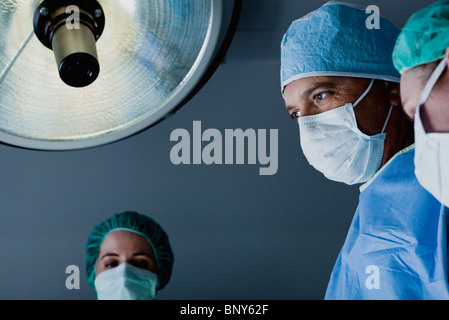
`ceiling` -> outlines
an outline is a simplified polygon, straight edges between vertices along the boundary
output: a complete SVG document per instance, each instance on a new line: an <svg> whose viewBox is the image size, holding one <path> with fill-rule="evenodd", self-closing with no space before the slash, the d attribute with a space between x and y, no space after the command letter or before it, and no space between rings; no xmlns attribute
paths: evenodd
<svg viewBox="0 0 449 320"><path fill-rule="evenodd" d="M279 43L290 22L321 6L326 1L272 0L243 0L243 9L238 30L224 61L201 91L173 116L150 129L123 141L92 149L64 152L40 152L0 146L2 165L0 169L0 254L3 258L0 277L0 299L95 299L94 290L86 285L84 245L94 225L118 212L133 210L150 215L161 224L169 235L175 255L174 269L170 283L158 294L158 299L323 299L331 270L344 240L357 204L359 193L357 186L351 187L328 181L308 165L300 150L298 128L285 111L279 87ZM215 128L223 134L226 129L278 130L278 169L275 175L259 176L259 164L197 165L173 165L169 154L175 143L169 140L171 132L182 127L192 133L194 121L201 121L201 129ZM400 28L409 16L432 1L370 1L356 1L363 6L374 4ZM65 269L71 265L78 266L81 272L80 289L67 290Z"/></svg>

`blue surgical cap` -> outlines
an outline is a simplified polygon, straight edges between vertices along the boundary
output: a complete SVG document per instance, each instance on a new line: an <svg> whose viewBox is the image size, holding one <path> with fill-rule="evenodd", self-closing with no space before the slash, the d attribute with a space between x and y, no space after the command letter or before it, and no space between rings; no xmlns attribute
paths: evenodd
<svg viewBox="0 0 449 320"><path fill-rule="evenodd" d="M282 91L287 84L298 79L317 76L338 76L370 78L396 82L400 82L400 75L393 65L392 54L396 39L401 31L388 20L379 16L379 29L368 28L366 22L374 14L351 4L329 2L317 10L293 22L282 39L281 48L281 81Z"/></svg>
<svg viewBox="0 0 449 320"><path fill-rule="evenodd" d="M110 232L116 230L126 230L140 234L148 241L152 248L156 259L158 283L157 290L162 289L168 282L172 272L174 257L167 234L157 222L148 216L132 211L126 211L115 215L101 223L95 226L88 238L86 246L86 264L87 282L89 286L94 286L95 276L95 264L103 241Z"/></svg>

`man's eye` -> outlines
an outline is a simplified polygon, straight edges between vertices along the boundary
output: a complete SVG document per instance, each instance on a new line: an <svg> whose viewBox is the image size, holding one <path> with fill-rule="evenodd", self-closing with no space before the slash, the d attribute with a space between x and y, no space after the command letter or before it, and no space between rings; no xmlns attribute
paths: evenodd
<svg viewBox="0 0 449 320"><path fill-rule="evenodd" d="M314 97L315 102L320 102L324 100L329 94L329 92L321 92L317 94Z"/></svg>
<svg viewBox="0 0 449 320"><path fill-rule="evenodd" d="M297 120L300 116L300 112L299 111L295 111L297 112L293 112L291 115L291 117L293 120Z"/></svg>

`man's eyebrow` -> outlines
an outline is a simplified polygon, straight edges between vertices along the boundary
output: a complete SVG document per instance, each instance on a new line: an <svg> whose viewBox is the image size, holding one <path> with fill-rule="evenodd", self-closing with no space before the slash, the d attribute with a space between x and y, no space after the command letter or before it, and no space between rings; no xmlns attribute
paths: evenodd
<svg viewBox="0 0 449 320"><path fill-rule="evenodd" d="M312 87L304 91L302 94L303 97L307 97L311 94L319 89L334 89L338 87L338 85L334 82L329 81L325 81L316 84Z"/></svg>
<svg viewBox="0 0 449 320"><path fill-rule="evenodd" d="M312 93L320 89L335 89L340 88L342 87L341 83L337 80L326 79L322 79L320 80L316 80L316 82L312 84L310 88L305 90L305 91L296 94L296 97L304 99L308 98ZM287 105L285 110L289 111L296 108L296 107L291 105Z"/></svg>
<svg viewBox="0 0 449 320"><path fill-rule="evenodd" d="M312 87L306 90L300 94L300 97L302 97L302 99L306 99L314 92L320 89L335 89L339 87L339 85L333 81L324 81L316 83L313 87ZM297 108L296 106L288 105L287 104L286 109L289 114L293 110Z"/></svg>

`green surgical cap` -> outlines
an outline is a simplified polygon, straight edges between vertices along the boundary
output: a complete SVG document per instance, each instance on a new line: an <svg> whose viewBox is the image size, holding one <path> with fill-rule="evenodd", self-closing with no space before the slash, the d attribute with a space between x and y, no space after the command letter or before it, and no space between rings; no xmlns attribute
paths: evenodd
<svg viewBox="0 0 449 320"><path fill-rule="evenodd" d="M95 265L104 239L108 233L114 230L128 230L142 235L150 244L153 250L155 256L157 267L158 286L157 290L162 289L169 281L172 271L174 256L169 241L168 236L159 224L151 218L145 215L140 214L136 212L127 211L125 212L116 214L105 221L95 226L88 238L86 246L86 262L87 284L94 287L95 275Z"/></svg>
<svg viewBox="0 0 449 320"><path fill-rule="evenodd" d="M436 61L444 57L447 48L449 48L449 0L440 0L412 15L404 27L397 40L393 54L393 61L396 69L402 74L407 70L420 65Z"/></svg>

